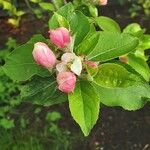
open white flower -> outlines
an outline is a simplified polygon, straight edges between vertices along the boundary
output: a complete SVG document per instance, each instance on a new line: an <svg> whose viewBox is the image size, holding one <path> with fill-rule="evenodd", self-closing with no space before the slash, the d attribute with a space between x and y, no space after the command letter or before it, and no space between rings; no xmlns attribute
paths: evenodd
<svg viewBox="0 0 150 150"><path fill-rule="evenodd" d="M71 71L75 73L75 74L79 76L81 73L82 69L82 65L81 58L76 56L73 62L73 63L70 68L71 68Z"/></svg>
<svg viewBox="0 0 150 150"><path fill-rule="evenodd" d="M61 61L67 63L71 62L70 63L73 61L74 61L74 60L77 56L73 53L64 53L61 58Z"/></svg>
<svg viewBox="0 0 150 150"><path fill-rule="evenodd" d="M66 67L66 63L62 62L56 65L56 70L59 72L63 72L68 70L67 65Z"/></svg>
<svg viewBox="0 0 150 150"><path fill-rule="evenodd" d="M72 72L79 76L81 74L82 68L82 63L81 58L77 56L73 53L67 53L63 54L61 58L61 62L55 66L57 67L56 68L58 72L62 72L71 70Z"/></svg>

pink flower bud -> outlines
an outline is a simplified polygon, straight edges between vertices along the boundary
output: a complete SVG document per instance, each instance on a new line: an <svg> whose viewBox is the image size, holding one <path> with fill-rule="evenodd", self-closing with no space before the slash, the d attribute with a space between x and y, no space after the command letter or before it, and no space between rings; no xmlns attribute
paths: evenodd
<svg viewBox="0 0 150 150"><path fill-rule="evenodd" d="M107 0L100 0L100 5L107 5Z"/></svg>
<svg viewBox="0 0 150 150"><path fill-rule="evenodd" d="M68 71L64 72L60 72L57 76L57 82L59 86L58 87L59 90L66 93L69 93L74 91L76 82L76 77L74 73L70 72L66 72Z"/></svg>
<svg viewBox="0 0 150 150"><path fill-rule="evenodd" d="M54 30L51 30L49 31L50 35L50 40L59 48L63 48L67 46L68 46L69 42L70 44L71 38L69 31L65 28L63 27L61 27Z"/></svg>
<svg viewBox="0 0 150 150"><path fill-rule="evenodd" d="M34 44L34 48L32 53L35 61L36 61L36 63L42 66L47 68L51 68L55 65L56 61L56 58L54 54L51 50L45 43L41 42L38 42Z"/></svg>
<svg viewBox="0 0 150 150"><path fill-rule="evenodd" d="M128 59L127 56L120 56L119 58L120 62L128 64L126 63L128 63Z"/></svg>
<svg viewBox="0 0 150 150"><path fill-rule="evenodd" d="M97 62L89 61L85 61L84 63L92 68L97 68L98 67L98 63Z"/></svg>

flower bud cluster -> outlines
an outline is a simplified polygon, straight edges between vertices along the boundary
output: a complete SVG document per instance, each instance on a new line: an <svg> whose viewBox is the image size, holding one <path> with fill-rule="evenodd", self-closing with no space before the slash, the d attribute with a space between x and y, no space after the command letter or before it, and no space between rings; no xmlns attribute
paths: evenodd
<svg viewBox="0 0 150 150"><path fill-rule="evenodd" d="M69 30L63 27L61 27L54 30L50 30L49 33L50 34L49 36L51 43L55 45L57 49L59 49L61 52L59 56L52 51L47 44L46 44L42 42L38 42L34 44L34 48L32 53L34 59L37 64L42 66L48 69L48 70L53 69L55 69L57 77L56 78L58 85L58 89L63 92L68 93L73 92L75 88L77 79L77 76L80 76L82 72L84 64L87 65L92 68L97 68L97 63L95 62L89 61L85 61L83 57L77 56L76 57L75 53L71 52L71 50L68 52L69 45L71 45L72 38L70 34ZM67 47L67 51L65 50Z"/></svg>

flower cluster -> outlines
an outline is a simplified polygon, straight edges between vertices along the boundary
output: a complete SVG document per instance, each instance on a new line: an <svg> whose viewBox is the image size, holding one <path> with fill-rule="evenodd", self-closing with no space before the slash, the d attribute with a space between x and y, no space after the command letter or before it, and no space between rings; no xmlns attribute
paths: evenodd
<svg viewBox="0 0 150 150"><path fill-rule="evenodd" d="M69 30L63 27L61 27L54 30L50 30L49 32L50 36L50 40L56 47L58 51L56 51L56 54L50 49L48 45L42 42L39 42L35 43L33 51L33 57L36 63L50 70L53 69L57 70L56 71L58 87L59 90L66 93L69 93L74 91L77 79L77 77L81 75L82 71L84 71L84 65L86 65L89 67L94 68L92 69L97 68L97 63L92 61L85 60L83 56L78 56L74 53L72 51L69 46L71 45L72 38L70 34Z"/></svg>

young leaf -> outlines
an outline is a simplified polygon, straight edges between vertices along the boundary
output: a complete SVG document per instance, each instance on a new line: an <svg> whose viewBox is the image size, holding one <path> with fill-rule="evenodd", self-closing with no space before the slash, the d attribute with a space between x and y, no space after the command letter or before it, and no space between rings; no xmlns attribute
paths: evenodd
<svg viewBox="0 0 150 150"><path fill-rule="evenodd" d="M71 16L72 16L72 14L74 11L74 5L73 7L72 3L68 3L68 4L60 8L56 13L60 15L66 19L68 21L69 21ZM56 17L55 16L54 14L50 19L48 23L49 24L49 28L52 29L54 29L58 27L58 22Z"/></svg>
<svg viewBox="0 0 150 150"><path fill-rule="evenodd" d="M127 54L128 63L134 70L135 68L135 72L136 71L143 76L143 78L147 81L149 81L150 77L150 69L148 65L145 60L140 57L137 57L137 56L133 54L129 54L128 56Z"/></svg>
<svg viewBox="0 0 150 150"><path fill-rule="evenodd" d="M13 25L14 26L18 27L19 25L20 18L9 18L8 21L8 23Z"/></svg>
<svg viewBox="0 0 150 150"><path fill-rule="evenodd" d="M83 41L83 43L82 41L74 51L76 53L79 55L82 54L86 55L92 51L94 49L98 42L100 34L98 33L100 32L92 32L94 33L90 33Z"/></svg>
<svg viewBox="0 0 150 150"><path fill-rule="evenodd" d="M89 32L90 30L90 24L88 18L80 12L77 12L73 14L71 19L70 22L70 26L71 30L73 33L74 35L75 33L75 47L79 45Z"/></svg>
<svg viewBox="0 0 150 150"><path fill-rule="evenodd" d="M98 118L99 112L99 108L100 102L99 97L94 87L87 81L81 81L77 83L75 91L68 96L69 98L69 106L72 116L74 119L79 125L85 136L89 136L88 135L95 124Z"/></svg>
<svg viewBox="0 0 150 150"><path fill-rule="evenodd" d="M94 76L94 81L96 84L96 88L98 89L101 99L102 103L103 103L108 106L120 106L128 110L135 110L139 109L144 106L144 104L147 102L143 99L146 98L150 98L150 86L141 79L139 78L141 77L134 75L136 74L132 74L126 70L123 66L116 64L110 63L106 63L108 64L102 64L99 68L99 70L96 76Z"/></svg>
<svg viewBox="0 0 150 150"><path fill-rule="evenodd" d="M58 9L63 6L64 2L63 0L54 0L52 1L56 8Z"/></svg>
<svg viewBox="0 0 150 150"><path fill-rule="evenodd" d="M129 24L125 29L124 27L123 33L127 33L137 37L141 37L145 31L145 30L141 28L139 24L135 23L131 23L133 24Z"/></svg>
<svg viewBox="0 0 150 150"><path fill-rule="evenodd" d="M51 76L52 77L47 77L43 78L38 76L34 76L31 81L30 81L21 88L21 96L24 101L32 102L32 103L46 106L50 106L56 104L64 102L67 100L67 95L61 92L57 89L57 85L56 80L55 78Z"/></svg>
<svg viewBox="0 0 150 150"><path fill-rule="evenodd" d="M104 31L108 31L117 32L121 33L121 31L120 27L117 22L116 22L112 19L108 17L102 16L96 18L96 22L100 28Z"/></svg>
<svg viewBox="0 0 150 150"><path fill-rule="evenodd" d="M16 11L15 15L19 17L25 14L25 11Z"/></svg>
<svg viewBox="0 0 150 150"><path fill-rule="evenodd" d="M87 57L88 60L99 61L105 61L116 58L117 57L128 53L129 52L134 50L138 44L138 39L128 34L120 34L116 32L101 32L98 34L100 34L98 42L95 47L91 50Z"/></svg>
<svg viewBox="0 0 150 150"><path fill-rule="evenodd" d="M0 4L4 5L3 6L3 9L10 10L11 11L13 7L13 6L10 2L4 1L0 2Z"/></svg>
<svg viewBox="0 0 150 150"><path fill-rule="evenodd" d="M44 75L48 75L48 71L45 69L44 69L37 65L33 59L32 52L34 47L34 43L39 41L42 42L47 42L45 38L43 37L44 36L39 35L35 36L27 43L23 45L18 47L7 57L5 65L3 67L4 72L12 79L16 81L23 81L27 80L34 75L37 74L44 76Z"/></svg>
<svg viewBox="0 0 150 150"><path fill-rule="evenodd" d="M69 29L69 23L66 19L66 18L62 16L57 13L54 13L53 18L55 18L55 20L56 21L52 22L51 21L50 28L53 29L60 27L64 27L68 29Z"/></svg>
<svg viewBox="0 0 150 150"><path fill-rule="evenodd" d="M39 5L42 9L49 11L55 11L54 5L52 3L44 2L40 2Z"/></svg>
<svg viewBox="0 0 150 150"><path fill-rule="evenodd" d="M96 17L98 16L98 10L96 6L90 4L88 5L87 5L89 9L89 11L91 16Z"/></svg>
<svg viewBox="0 0 150 150"><path fill-rule="evenodd" d="M144 34L140 40L140 42L137 48L137 50L141 50L142 51L150 49L150 34L145 34L145 36Z"/></svg>

